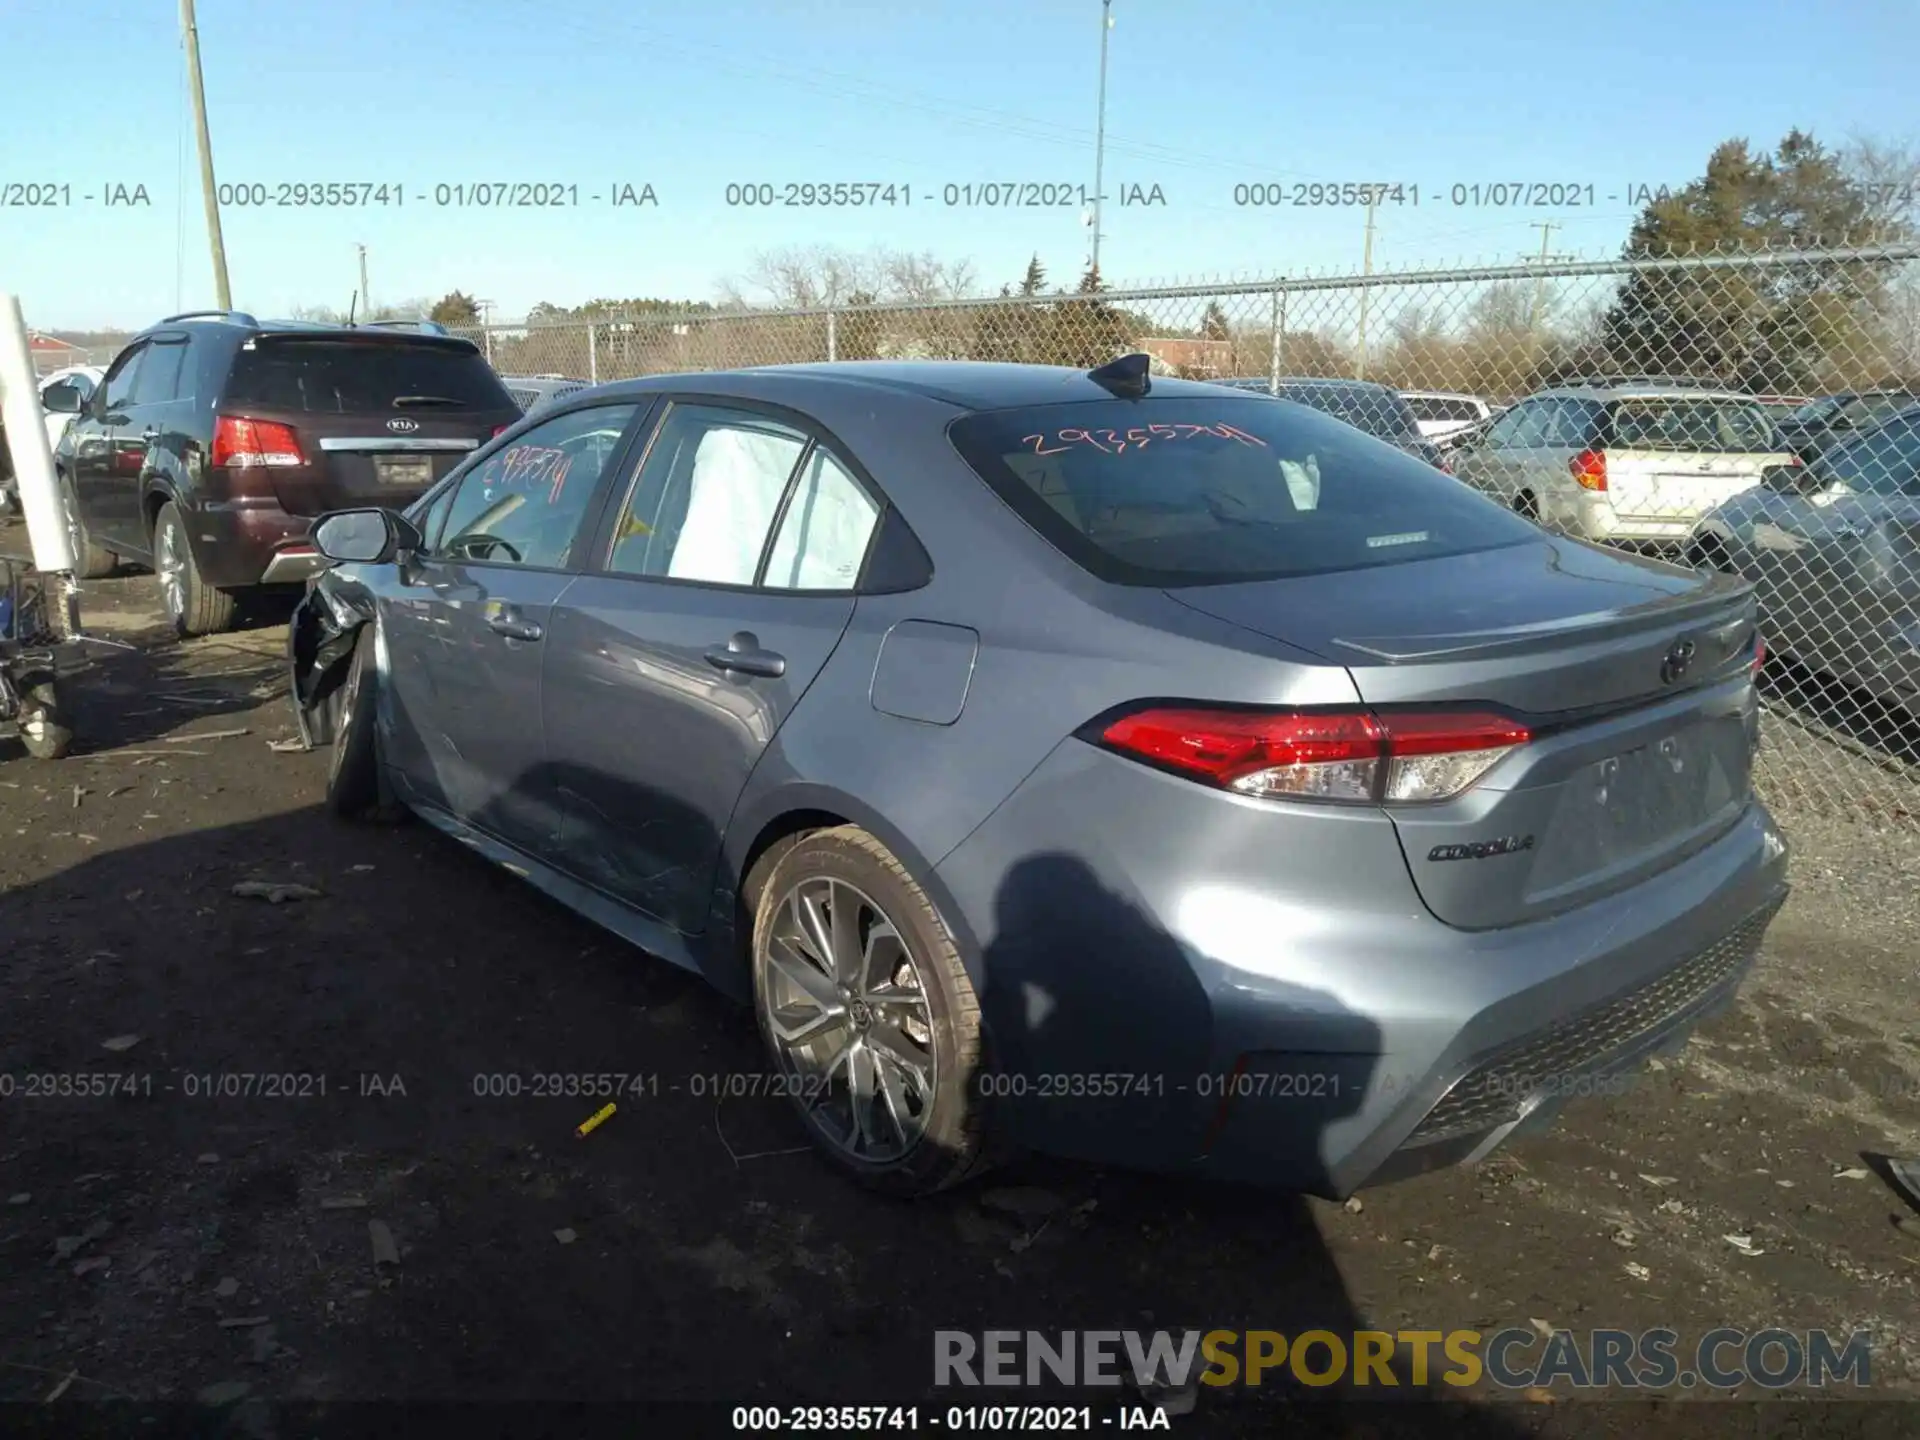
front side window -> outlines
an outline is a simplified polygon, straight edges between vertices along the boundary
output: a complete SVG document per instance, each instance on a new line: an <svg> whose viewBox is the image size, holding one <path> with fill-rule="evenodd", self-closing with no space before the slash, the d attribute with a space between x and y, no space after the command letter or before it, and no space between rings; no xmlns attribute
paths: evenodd
<svg viewBox="0 0 1920 1440"><path fill-rule="evenodd" d="M597 407L564 415L530 430L468 471L452 493L436 553L444 558L565 570L577 564L576 548L602 476L616 454L637 407L629 404Z"/></svg>
<svg viewBox="0 0 1920 1440"><path fill-rule="evenodd" d="M154 342L149 346L134 384L130 404L145 405L170 402L179 396L189 345L184 341Z"/></svg>
<svg viewBox="0 0 1920 1440"><path fill-rule="evenodd" d="M1853 439L1822 456L1816 466L1825 478L1837 481L1855 493L1894 496L1920 493L1920 421L1894 421L1878 429Z"/></svg>
<svg viewBox="0 0 1920 1440"><path fill-rule="evenodd" d="M1089 572L1112 583L1164 587L1316 574L1473 552L1538 539L1535 527L1428 464L1326 415L1250 400L1116 400L976 413L953 423L948 434L959 453L996 493L1047 541Z"/></svg>
<svg viewBox="0 0 1920 1440"><path fill-rule="evenodd" d="M128 350L116 361L114 368L109 372L104 383L105 392L104 407L109 412L123 410L132 403L132 395L144 359L151 349L149 345L143 344Z"/></svg>
<svg viewBox="0 0 1920 1440"><path fill-rule="evenodd" d="M617 529L608 569L621 574L735 586L752 585L788 483L808 443L806 435L755 412L690 404L674 406L660 425Z"/></svg>

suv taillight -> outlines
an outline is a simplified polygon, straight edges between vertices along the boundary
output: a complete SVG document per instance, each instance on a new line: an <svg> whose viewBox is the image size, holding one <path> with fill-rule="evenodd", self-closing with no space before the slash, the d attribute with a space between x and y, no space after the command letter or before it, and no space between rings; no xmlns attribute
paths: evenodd
<svg viewBox="0 0 1920 1440"><path fill-rule="evenodd" d="M1378 712L1359 710L1328 712L1255 712L1153 707L1134 712L1108 723L1097 737L1109 749L1235 793L1259 797L1381 803L1427 802L1447 799L1466 791L1503 757L1532 738L1529 728L1495 712Z"/></svg>
<svg viewBox="0 0 1920 1440"><path fill-rule="evenodd" d="M1608 489L1605 455L1601 452L1589 449L1579 453L1569 461L1569 469L1574 480L1582 487L1591 491L1604 492Z"/></svg>
<svg viewBox="0 0 1920 1440"><path fill-rule="evenodd" d="M1751 664L1751 674L1757 678L1762 672L1767 659L1767 648L1763 636L1756 632L1754 640L1754 652Z"/></svg>
<svg viewBox="0 0 1920 1440"><path fill-rule="evenodd" d="M214 468L226 467L299 466L305 463L292 428L281 423L224 415L217 418L210 461Z"/></svg>

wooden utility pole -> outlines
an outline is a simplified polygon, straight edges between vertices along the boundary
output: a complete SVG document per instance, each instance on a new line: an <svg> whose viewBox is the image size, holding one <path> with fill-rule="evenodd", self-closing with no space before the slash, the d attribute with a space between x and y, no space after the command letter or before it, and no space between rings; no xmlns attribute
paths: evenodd
<svg viewBox="0 0 1920 1440"><path fill-rule="evenodd" d="M231 298L207 119L202 72L193 0L181 0L181 19L187 56L192 103L195 117L204 202L208 226L218 305L223 310L231 309Z"/></svg>
<svg viewBox="0 0 1920 1440"><path fill-rule="evenodd" d="M1368 360L1368 315L1370 299L1370 286L1361 286L1356 378L1365 379ZM1368 195L1363 251L1363 276L1371 276L1377 200L1377 195L1370 187Z"/></svg>

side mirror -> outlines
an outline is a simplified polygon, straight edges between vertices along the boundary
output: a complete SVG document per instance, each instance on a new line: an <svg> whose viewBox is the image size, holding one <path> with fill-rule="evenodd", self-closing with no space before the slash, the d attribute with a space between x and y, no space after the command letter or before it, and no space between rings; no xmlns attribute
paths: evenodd
<svg viewBox="0 0 1920 1440"><path fill-rule="evenodd" d="M64 381L48 387L41 395L43 408L49 413L64 414L80 414L83 408L83 399L79 388L71 382Z"/></svg>
<svg viewBox="0 0 1920 1440"><path fill-rule="evenodd" d="M404 517L394 512L376 508L337 511L322 517L314 526L312 536L315 547L324 558L335 562L376 564L389 562L398 555L419 549L422 541L419 531Z"/></svg>

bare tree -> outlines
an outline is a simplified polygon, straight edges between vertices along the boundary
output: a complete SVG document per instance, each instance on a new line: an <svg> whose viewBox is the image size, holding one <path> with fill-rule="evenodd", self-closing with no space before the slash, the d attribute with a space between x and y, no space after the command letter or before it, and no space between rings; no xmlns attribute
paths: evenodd
<svg viewBox="0 0 1920 1440"><path fill-rule="evenodd" d="M1840 149L1841 170L1864 198L1869 233L1864 240L1907 238L1920 226L1920 145L1912 141L1888 141L1857 135Z"/></svg>

